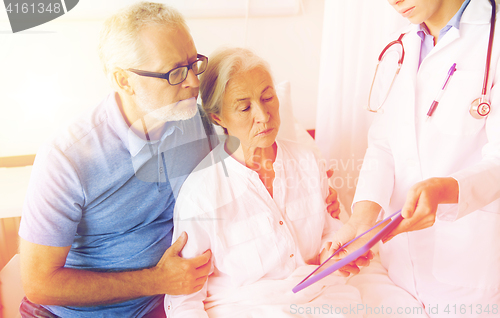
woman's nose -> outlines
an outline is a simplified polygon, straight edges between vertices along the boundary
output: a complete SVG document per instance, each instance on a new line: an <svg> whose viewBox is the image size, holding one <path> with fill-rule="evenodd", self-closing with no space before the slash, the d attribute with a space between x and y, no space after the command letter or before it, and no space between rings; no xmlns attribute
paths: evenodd
<svg viewBox="0 0 500 318"><path fill-rule="evenodd" d="M396 5L404 1L405 0L388 0L389 4L392 6Z"/></svg>
<svg viewBox="0 0 500 318"><path fill-rule="evenodd" d="M267 107L261 103L257 103L256 107L254 108L256 111L256 113L255 118L257 122L265 122L269 121L270 115Z"/></svg>

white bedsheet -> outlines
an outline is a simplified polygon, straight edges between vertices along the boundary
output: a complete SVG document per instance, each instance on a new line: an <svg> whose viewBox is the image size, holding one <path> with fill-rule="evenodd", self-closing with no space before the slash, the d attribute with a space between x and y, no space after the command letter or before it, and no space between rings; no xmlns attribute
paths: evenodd
<svg viewBox="0 0 500 318"><path fill-rule="evenodd" d="M317 266L309 265L298 267L291 276L284 280L262 280L250 285L243 286L207 298L205 302L205 308L209 316L218 318L235 317L247 318L316 317L333 317L394 318L398 317L411 318L429 318L421 303L404 290L394 284L389 278L376 253L369 267L364 267L359 274L346 279L334 274L327 277L295 294L291 290L297 284Z"/></svg>
<svg viewBox="0 0 500 318"><path fill-rule="evenodd" d="M205 302L205 308L209 316L218 318L227 317L249 318L312 317L364 317L360 314L353 313L353 309L361 305L361 298L357 289L345 284L346 279L335 275L331 275L295 294L292 292L292 288L317 267L313 265L304 265L296 269L290 277L284 280L260 280L255 283L229 290L224 293L218 293L214 296L208 297Z"/></svg>
<svg viewBox="0 0 500 318"><path fill-rule="evenodd" d="M380 262L379 254L377 252L374 258L368 267L364 267L359 274L351 277L347 280L347 285L352 286L358 289L361 295L364 308L361 312L364 318L374 318L378 317L391 318L401 317L408 318L417 318L428 317L422 304L411 295L403 289L395 285L389 278L386 270Z"/></svg>

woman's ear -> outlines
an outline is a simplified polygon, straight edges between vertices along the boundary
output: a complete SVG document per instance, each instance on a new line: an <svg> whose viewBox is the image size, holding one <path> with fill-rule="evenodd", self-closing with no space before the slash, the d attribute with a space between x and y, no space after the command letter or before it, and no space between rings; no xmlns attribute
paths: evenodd
<svg viewBox="0 0 500 318"><path fill-rule="evenodd" d="M226 128L223 124L223 122L221 118L217 115L213 113L209 115L211 116L211 117L213 121L214 121L219 125L224 128Z"/></svg>

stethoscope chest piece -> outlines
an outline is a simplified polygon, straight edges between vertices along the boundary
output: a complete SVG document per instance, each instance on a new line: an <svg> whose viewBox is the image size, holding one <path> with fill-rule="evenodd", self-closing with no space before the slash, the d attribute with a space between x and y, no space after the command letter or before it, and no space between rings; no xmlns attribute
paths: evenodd
<svg viewBox="0 0 500 318"><path fill-rule="evenodd" d="M491 107L490 106L488 102L483 101L483 97L480 97L473 101L469 110L469 112L473 118L477 119L481 119L486 117L490 112Z"/></svg>

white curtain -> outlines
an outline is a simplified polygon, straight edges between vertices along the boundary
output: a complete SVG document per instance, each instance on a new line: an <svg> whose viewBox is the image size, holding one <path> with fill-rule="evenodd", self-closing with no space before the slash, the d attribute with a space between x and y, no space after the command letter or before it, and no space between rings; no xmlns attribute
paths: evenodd
<svg viewBox="0 0 500 318"><path fill-rule="evenodd" d="M398 15L386 0L325 0L323 31L316 130L316 142L328 162L336 170L329 183L339 192L339 197L349 213L356 184L367 144L367 134L373 115L365 109L377 59L380 52L387 43L397 38L399 34L394 32L410 22Z"/></svg>

